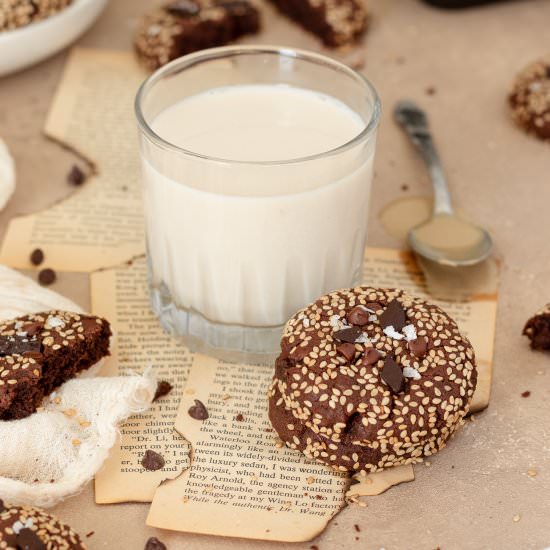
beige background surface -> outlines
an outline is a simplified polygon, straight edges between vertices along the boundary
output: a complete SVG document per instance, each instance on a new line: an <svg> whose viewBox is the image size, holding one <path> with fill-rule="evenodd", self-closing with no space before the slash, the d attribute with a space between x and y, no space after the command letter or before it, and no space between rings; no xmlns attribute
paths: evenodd
<svg viewBox="0 0 550 550"><path fill-rule="evenodd" d="M433 459L430 467L418 467L416 480L369 500L367 509L353 506L344 510L317 541L299 546L157 532L170 549L186 548L199 549L309 548L314 543L322 550L357 548L416 549L520 548L541 549L550 546L550 446L550 356L530 352L520 333L526 317L550 298L550 269L548 205L550 201L550 146L523 135L509 121L504 98L514 72L531 60L549 52L550 0L523 0L460 13L448 13L425 7L416 0L372 0L372 26L367 39L366 73L379 89L384 107L371 212L369 245L395 247L399 244L384 234L375 216L386 202L401 195L428 193L427 179L419 161L390 118L393 102L407 95L429 109L441 154L448 171L457 204L492 230L502 259L502 280L498 319L494 390L490 408L476 418L448 448ZM74 159L71 153L40 135L47 109L64 64L64 53L36 67L0 81L0 133L15 154L19 181L16 196L0 217L0 230L3 234L8 219L15 214L33 212L71 193L64 179ZM153 530L144 527L147 505L94 506L91 488L56 509L56 513L82 533L96 532L87 540L90 548L141 549ZM128 48L136 16L153 3L142 0L112 0L103 17L79 43L91 47ZM270 29L259 41L319 49L318 43L267 9L265 20ZM55 288L87 307L89 298L86 276L62 274ZM428 86L436 87L435 95L425 94ZM529 398L519 396L525 389L532 391ZM528 477L527 470L537 470L537 477Z"/></svg>

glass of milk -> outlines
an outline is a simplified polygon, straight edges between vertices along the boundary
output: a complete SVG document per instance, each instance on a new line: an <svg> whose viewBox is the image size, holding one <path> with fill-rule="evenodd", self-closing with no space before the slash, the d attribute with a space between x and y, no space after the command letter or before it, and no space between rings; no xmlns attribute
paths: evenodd
<svg viewBox="0 0 550 550"><path fill-rule="evenodd" d="M272 353L277 349L283 325L291 315L326 292L356 284L360 278L365 245L376 136L381 106L375 89L362 75L336 61L314 53L274 47L238 46L206 50L177 59L154 73L141 87L136 98L136 114L139 122L151 304L165 330L186 340L195 351L235 351L238 355Z"/></svg>

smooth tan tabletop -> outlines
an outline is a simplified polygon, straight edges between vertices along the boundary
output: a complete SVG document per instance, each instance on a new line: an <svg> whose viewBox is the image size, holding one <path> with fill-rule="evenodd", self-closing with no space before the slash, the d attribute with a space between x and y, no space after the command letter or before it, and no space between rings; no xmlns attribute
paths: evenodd
<svg viewBox="0 0 550 550"><path fill-rule="evenodd" d="M549 205L550 201L550 145L526 136L511 124L505 98L515 72L532 60L549 53L550 0L519 0L463 12L444 12L425 6L416 0L371 0L371 28L366 40L365 72L380 92L383 108L369 225L371 246L401 246L384 232L377 218L382 206L399 197L430 194L425 170L404 136L391 120L391 110L397 99L412 98L427 109L458 208L491 230L501 261L501 281L497 327L494 383L490 407L468 424L454 442L428 465L416 467L416 480L369 499L366 509L353 504L342 511L315 542L294 545L258 542L155 531L144 526L148 505L131 504L95 506L91 487L54 510L82 534L95 533L86 539L90 549L140 550L149 536L156 535L171 549L318 548L322 550L345 549L539 549L550 547L550 356L530 351L521 333L526 318L550 299ZM71 152L41 136L42 126L66 58L65 52L40 65L0 81L0 136L5 139L16 159L18 178L17 194L0 216L1 235L12 216L42 209L72 193L65 176L75 159ZM81 46L129 50L137 16L152 3L145 0L112 0L98 23L79 42ZM266 8L264 21L267 31L254 41L319 49L318 42ZM89 303L88 276L62 273L54 288L87 307Z"/></svg>

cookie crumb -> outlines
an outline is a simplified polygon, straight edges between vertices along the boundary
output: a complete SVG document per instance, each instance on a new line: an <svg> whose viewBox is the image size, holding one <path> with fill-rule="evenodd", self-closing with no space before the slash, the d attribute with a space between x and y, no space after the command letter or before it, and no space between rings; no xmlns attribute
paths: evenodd
<svg viewBox="0 0 550 550"><path fill-rule="evenodd" d="M32 251L32 252L30 256L30 261L32 265L37 266L41 265L43 263L44 259L44 253L41 248L37 248Z"/></svg>
<svg viewBox="0 0 550 550"><path fill-rule="evenodd" d="M40 271L38 275L38 280L40 284L44 286L48 286L52 284L56 281L57 277L56 273L53 269L49 268L45 268Z"/></svg>

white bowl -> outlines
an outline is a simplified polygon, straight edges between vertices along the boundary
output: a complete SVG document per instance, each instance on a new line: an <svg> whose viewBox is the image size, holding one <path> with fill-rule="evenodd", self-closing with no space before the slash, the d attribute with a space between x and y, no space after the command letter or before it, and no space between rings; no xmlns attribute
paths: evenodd
<svg viewBox="0 0 550 550"><path fill-rule="evenodd" d="M70 44L88 29L98 17L105 7L107 0L75 0L72 4L60 12L45 19L14 30L0 32L0 76L6 75L34 64L56 53Z"/></svg>

